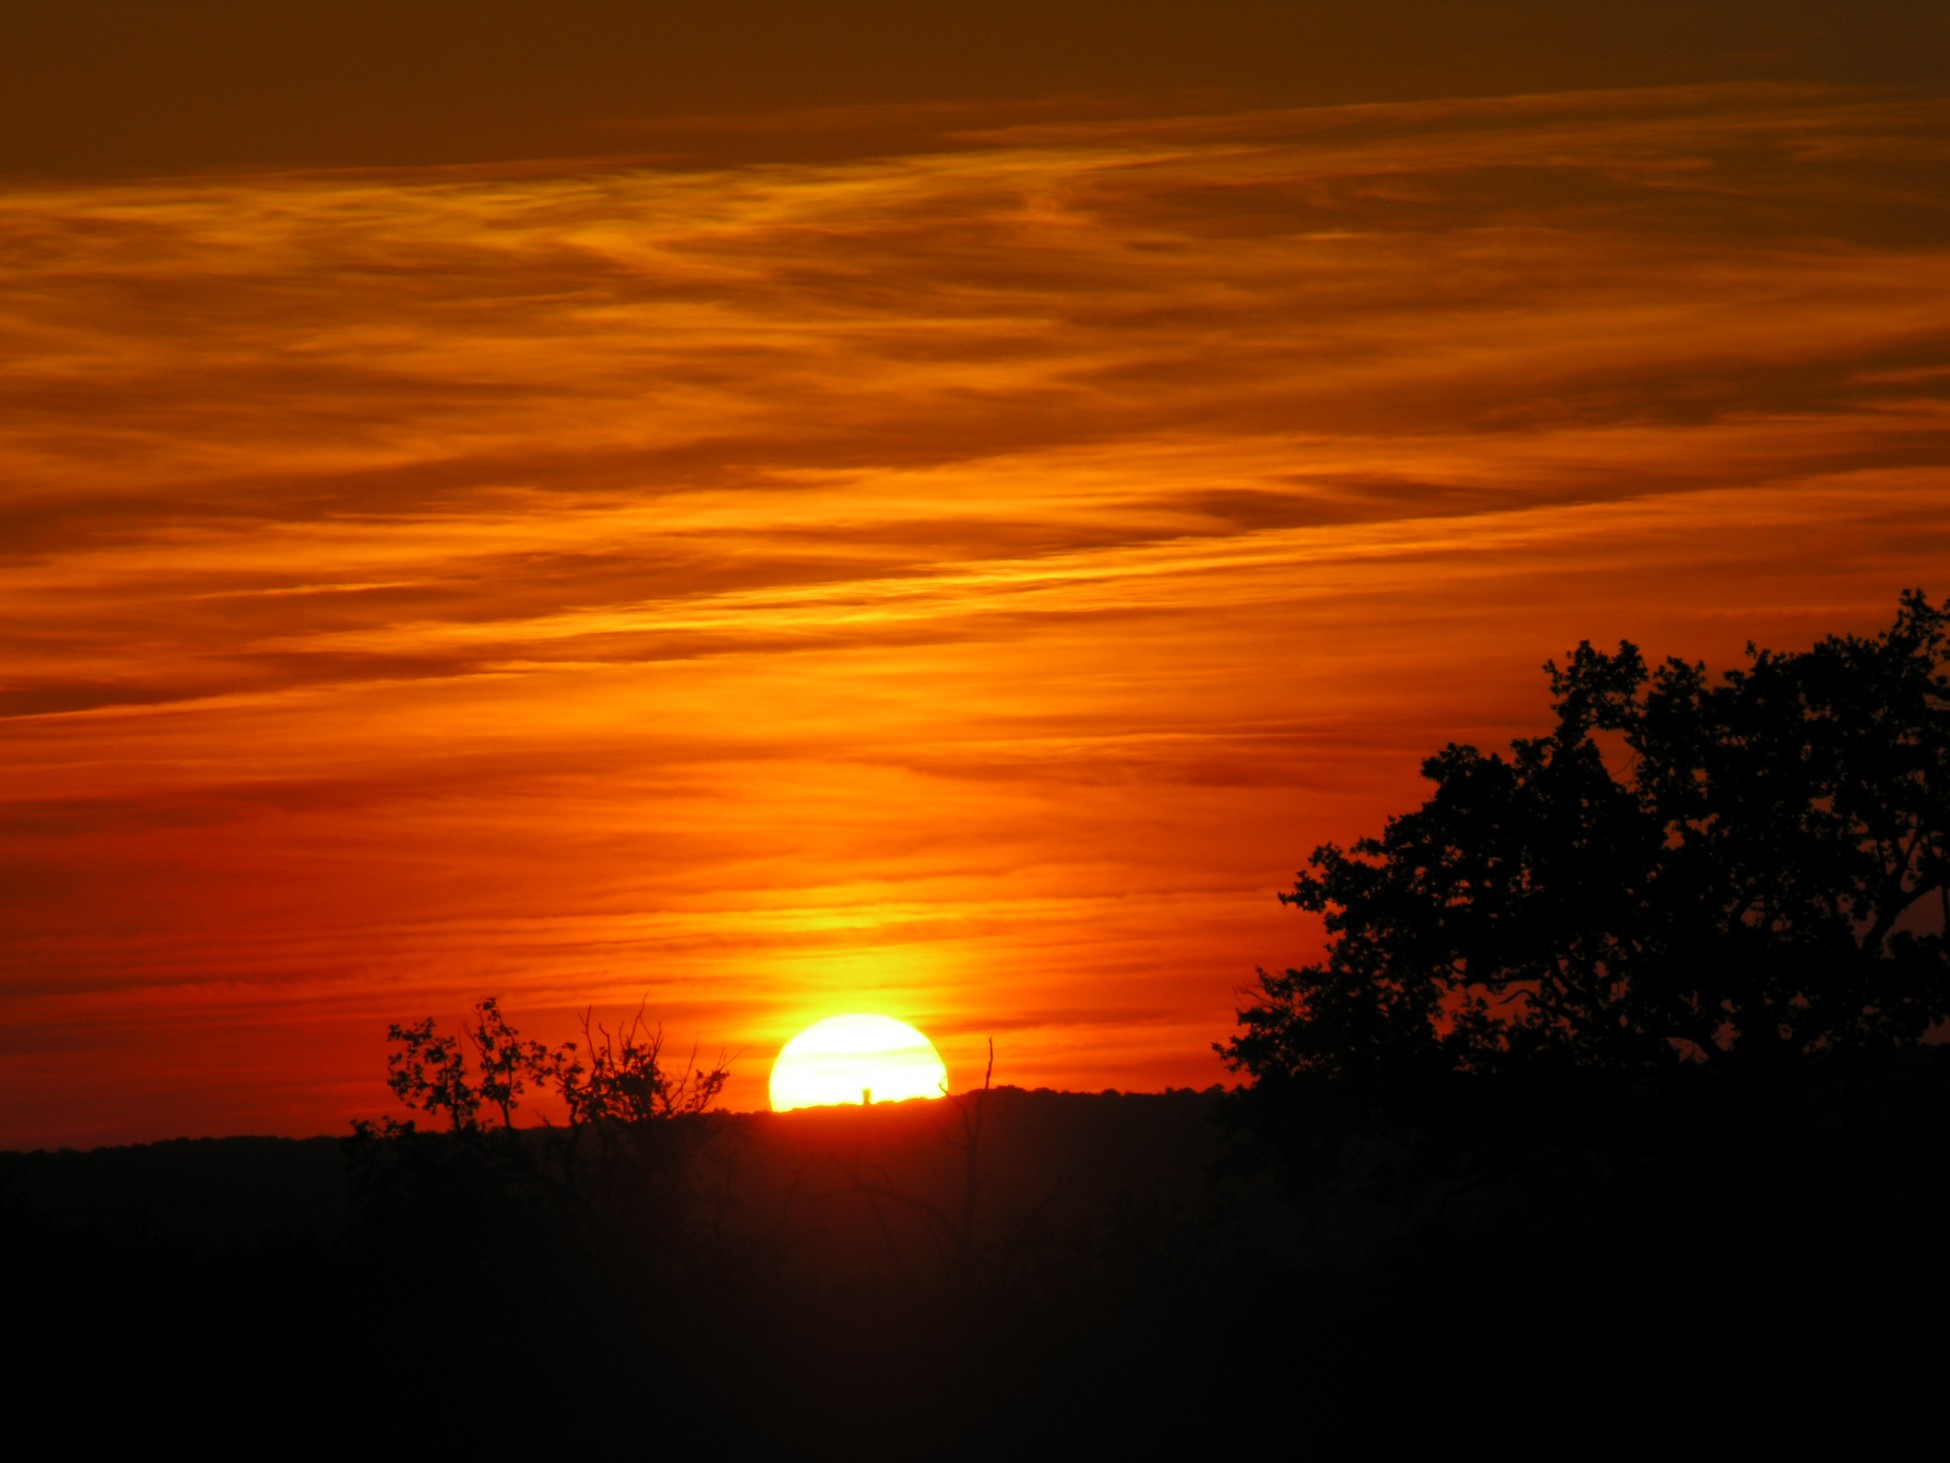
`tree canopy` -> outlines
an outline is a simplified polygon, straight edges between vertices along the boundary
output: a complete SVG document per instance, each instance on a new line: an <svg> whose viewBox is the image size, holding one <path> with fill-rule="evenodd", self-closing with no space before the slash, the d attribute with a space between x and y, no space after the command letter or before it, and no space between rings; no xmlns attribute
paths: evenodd
<svg viewBox="0 0 1950 1463"><path fill-rule="evenodd" d="M477 1003L460 1036L439 1032L433 1019L389 1026L388 1087L405 1109L445 1123L446 1133L419 1132L416 1118L355 1121L350 1149L354 1186L372 1207L432 1213L443 1203L475 1211L548 1213L588 1235L606 1231L641 1235L682 1218L698 1120L710 1111L730 1076L723 1053L707 1069L694 1048L685 1062L667 1061L662 1028L646 1022L642 1009L613 1031L584 1013L582 1039L551 1047L520 1036L491 996ZM538 1125L519 1129L516 1115L531 1092L548 1101ZM479 1212L466 1222L479 1228Z"/></svg>
<svg viewBox="0 0 1950 1463"><path fill-rule="evenodd" d="M1914 589L1903 594L1894 625L1874 637L1830 636L1803 653L1748 649L1748 665L1711 677L1703 664L1671 659L1652 669L1630 642L1608 655L1583 642L1563 666L1548 664L1555 728L1512 743L1508 756L1452 743L1422 765L1436 790L1419 809L1389 819L1381 836L1316 848L1283 901L1324 915L1328 939L1324 961L1260 977L1221 1056L1256 1080L1388 1078L1549 1068L1642 1071L1691 1062L1722 1070L1755 1070L1825 1053L1866 1055L1916 1043L1950 1011L1950 611Z"/></svg>

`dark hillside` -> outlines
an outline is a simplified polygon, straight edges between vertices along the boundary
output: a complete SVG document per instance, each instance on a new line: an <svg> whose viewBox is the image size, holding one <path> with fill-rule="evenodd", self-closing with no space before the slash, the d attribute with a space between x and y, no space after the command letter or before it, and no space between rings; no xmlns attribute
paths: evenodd
<svg viewBox="0 0 1950 1463"><path fill-rule="evenodd" d="M603 1188L585 1173L573 1195L535 1177L536 1142L223 1140L76 1153L0 1154L16 1313L36 1345L23 1379L34 1396L78 1402L111 1390L110 1418L213 1437L269 1412L361 1449L484 1429L497 1445L693 1443L721 1451L835 1458L1048 1456L1088 1444L1208 1446L1234 1426L1301 1425L1313 1450L1369 1451L1378 1425L1393 1439L1440 1433L1491 1397L1521 1395L1522 1434L1543 1439L1606 1411L1608 1431L1651 1425L1624 1399L1742 1387L1765 1400L1762 1430L1783 1427L1791 1392L1806 1424L1835 1421L1872 1390L1916 1387L1940 1355L1921 1296L1950 1216L1950 1067L1934 1049L1899 1070L1828 1077L1756 1103L1679 1090L1487 1107L1427 1111L1419 1134L1357 1134L1311 1171L1275 1154L1250 1178L1228 1164L1220 1093L1092 1096L1000 1089L976 1099L677 1121L664 1159Z"/></svg>
<svg viewBox="0 0 1950 1463"><path fill-rule="evenodd" d="M336 1139L192 1139L103 1149L0 1153L0 1193L7 1197L9 1223L55 1232L84 1232L110 1243L170 1243L208 1251L341 1239L351 1216L345 1143ZM1215 1122L1219 1091L1089 1095L1001 1088L988 1094L981 1137L979 1217L991 1225L1017 1222L1035 1210L1051 1223L1078 1224L1125 1204L1194 1208L1206 1193L1206 1170L1219 1159L1224 1140ZM714 1116L708 1176L715 1198L749 1222L799 1219L807 1233L832 1234L836 1203L882 1189L892 1202L919 1201L960 1211L966 1183L960 1110L950 1104L912 1103Z"/></svg>
<svg viewBox="0 0 1950 1463"><path fill-rule="evenodd" d="M28 1219L56 1230L88 1230L119 1242L169 1240L203 1248L337 1238L349 1215L342 1144L336 1139L191 1139L80 1152L72 1150L0 1153L0 1191L15 1205L14 1220Z"/></svg>

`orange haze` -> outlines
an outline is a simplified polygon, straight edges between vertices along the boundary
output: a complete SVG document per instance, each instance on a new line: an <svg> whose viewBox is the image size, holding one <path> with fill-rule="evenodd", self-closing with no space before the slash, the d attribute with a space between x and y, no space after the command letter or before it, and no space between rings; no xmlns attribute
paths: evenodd
<svg viewBox="0 0 1950 1463"><path fill-rule="evenodd" d="M383 1027L493 994L525 1030L560 1039L581 1007L649 1007L678 1047L735 1050L732 1106L762 1107L769 1059L795 1029L838 1010L883 1010L923 1029L965 1087L994 1037L997 1081L1081 1089L1207 1085L1252 968L1308 959L1319 932L1273 899L1315 843L1356 837L1417 797L1416 762L1450 738L1495 745L1541 724L1544 662L1584 638L1730 664L1749 638L1784 649L1889 622L1901 587L1950 590L1950 100L1911 81L1763 74L1729 61L1721 74L1521 74L1495 95L1449 79L1348 94L1118 92L1103 75L1038 95L844 96L615 129L566 162L476 138L430 157L249 155L13 159L0 232L0 1144L88 1143L207 1133L332 1131L383 1106Z"/></svg>

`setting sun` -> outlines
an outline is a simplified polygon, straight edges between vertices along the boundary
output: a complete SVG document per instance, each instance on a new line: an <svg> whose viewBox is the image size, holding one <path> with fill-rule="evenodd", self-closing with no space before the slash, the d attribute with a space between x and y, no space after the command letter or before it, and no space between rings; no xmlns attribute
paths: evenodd
<svg viewBox="0 0 1950 1463"><path fill-rule="evenodd" d="M911 1025L882 1015L852 1014L832 1017L813 1024L788 1041L774 1063L770 1081L770 1103L775 1112L813 1106L939 1097L946 1091L947 1069L929 1039Z"/></svg>

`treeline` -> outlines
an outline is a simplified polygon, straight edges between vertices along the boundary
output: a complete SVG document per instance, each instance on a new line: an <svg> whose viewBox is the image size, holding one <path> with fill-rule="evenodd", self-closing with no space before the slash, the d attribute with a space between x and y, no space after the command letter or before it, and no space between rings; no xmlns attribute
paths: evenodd
<svg viewBox="0 0 1950 1463"><path fill-rule="evenodd" d="M682 1166L663 1156L614 1222L596 1226L504 1165L527 1166L447 1133L363 1137L330 1147L237 1142L224 1178L220 1143L77 1155L5 1155L7 1253L32 1261L18 1314L36 1343L31 1375L48 1396L113 1380L117 1398L159 1425L220 1430L266 1403L356 1443L415 1429L610 1445L648 1438L836 1457L1036 1455L1051 1435L1123 1439L1240 1425L1241 1417L1302 1416L1316 1446L1351 1446L1384 1422L1393 1437L1520 1387L1528 1427L1555 1426L1602 1395L1685 1376L1690 1387L1727 1388L1755 1371L1824 1378L1817 1409L1831 1411L1869 1384L1899 1386L1936 1353L1905 1340L1931 1313L1923 1286L1950 1220L1950 1055L1933 1048L1896 1070L1819 1079L1758 1105L1725 1104L1681 1088L1534 1091L1430 1107L1415 1127L1351 1129L1333 1154L1274 1145L1238 1095L1091 1097L999 1089L983 1096L974 1206L968 1207L967 1108L944 1103L673 1119ZM285 1182L295 1213L278 1225L258 1196L250 1229L232 1204L159 1206L146 1221L125 1186L97 1218L75 1196L118 1189L108 1170L156 1175L179 1161L235 1196ZM348 1197L337 1226L319 1224L318 1181L327 1152Z"/></svg>

